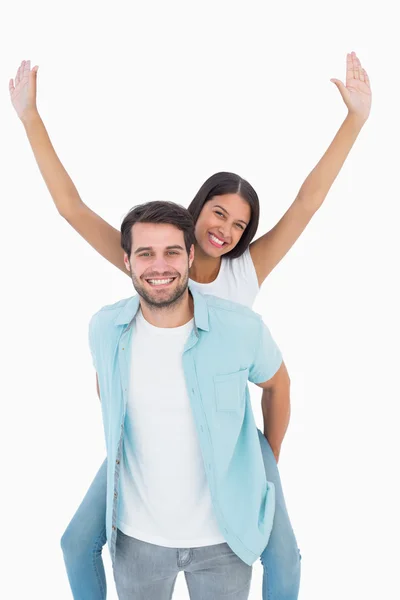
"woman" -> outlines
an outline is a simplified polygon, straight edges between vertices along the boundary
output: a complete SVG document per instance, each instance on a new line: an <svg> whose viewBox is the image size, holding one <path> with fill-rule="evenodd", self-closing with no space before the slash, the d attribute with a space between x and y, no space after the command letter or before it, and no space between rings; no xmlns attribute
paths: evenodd
<svg viewBox="0 0 400 600"><path fill-rule="evenodd" d="M249 183L233 173L218 173L209 178L202 186L189 207L196 223L196 239L195 260L190 271L191 283L201 291L233 300L251 306L263 281L293 245L323 202L370 112L371 94L369 79L354 52L347 55L346 86L338 80L330 80L337 86L348 109L348 114L329 148L318 164L306 179L293 203L274 228L253 242L259 219L259 201L256 193ZM24 61L18 70L15 82L10 81L10 92L13 105L24 126L43 177L59 212L102 256L126 273L120 241L120 232L108 224L83 203L74 185L57 157L36 107L36 90L37 68L30 70L30 62ZM104 462L62 539L65 562L74 598L103 600L106 596L106 583L101 554L105 542L106 470ZM261 557L264 570L263 600L293 600L297 598L300 578L300 560L296 542L286 509L277 466L282 439L275 439L269 423L265 417L265 436L260 433L260 442L268 480L274 483L276 491L276 509L273 530L267 547Z"/></svg>

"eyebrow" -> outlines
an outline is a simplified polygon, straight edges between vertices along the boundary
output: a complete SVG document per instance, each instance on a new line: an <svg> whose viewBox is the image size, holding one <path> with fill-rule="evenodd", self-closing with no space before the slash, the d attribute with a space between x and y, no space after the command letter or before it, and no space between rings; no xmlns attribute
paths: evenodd
<svg viewBox="0 0 400 600"><path fill-rule="evenodd" d="M154 250L152 249L154 248L150 246L148 247L140 247L137 249L136 249L134 253L135 255L141 252ZM184 249L182 246L178 245L170 245L165 248L166 250L170 250L174 249L181 250L183 251Z"/></svg>
<svg viewBox="0 0 400 600"><path fill-rule="evenodd" d="M221 209L221 210L227 214L229 214L227 210L223 207L219 205L214 205L214 208L216 208L216 207ZM247 227L248 224L249 223L243 220L239 219L236 221L244 223Z"/></svg>

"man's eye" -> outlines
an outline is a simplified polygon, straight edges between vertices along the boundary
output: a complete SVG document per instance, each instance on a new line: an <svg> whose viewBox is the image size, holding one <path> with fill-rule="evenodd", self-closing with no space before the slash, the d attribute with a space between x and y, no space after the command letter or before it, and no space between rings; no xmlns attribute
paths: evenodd
<svg viewBox="0 0 400 600"><path fill-rule="evenodd" d="M173 251L169 251L169 254L177 255L178 253L179 252Z"/></svg>
<svg viewBox="0 0 400 600"><path fill-rule="evenodd" d="M142 257L146 257L150 256L150 253L148 252L144 253L143 253L138 256Z"/></svg>

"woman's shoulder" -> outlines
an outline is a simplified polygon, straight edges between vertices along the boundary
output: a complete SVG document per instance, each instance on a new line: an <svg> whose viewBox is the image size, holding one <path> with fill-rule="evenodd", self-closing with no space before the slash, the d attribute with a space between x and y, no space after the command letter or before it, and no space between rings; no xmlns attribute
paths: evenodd
<svg viewBox="0 0 400 600"><path fill-rule="evenodd" d="M255 279L258 288L258 284L257 275L255 269L254 264L252 260L250 251L249 246L240 257L233 258L227 257L222 260L225 262L225 271L230 272L235 275L243 278L243 277L247 280L253 280Z"/></svg>

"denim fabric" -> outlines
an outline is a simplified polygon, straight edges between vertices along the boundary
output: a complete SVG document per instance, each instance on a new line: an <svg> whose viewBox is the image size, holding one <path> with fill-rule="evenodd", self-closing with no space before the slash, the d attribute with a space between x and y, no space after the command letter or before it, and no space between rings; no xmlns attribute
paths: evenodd
<svg viewBox="0 0 400 600"><path fill-rule="evenodd" d="M107 588L102 556L102 550L107 541L105 521L106 509L107 461L105 459L83 500L61 539L61 545L71 590L74 599L83 600L105 600Z"/></svg>
<svg viewBox="0 0 400 600"><path fill-rule="evenodd" d="M101 467L78 510L62 538L62 545L65 563L74 600L106 600L106 583L101 555L101 547L106 544L105 530L107 465L105 460ZM278 468L273 453L264 435L259 431L259 438L267 479L275 484L275 512L274 521L268 544L260 557L264 568L262 600L297 600L300 581L300 557L296 541L286 508Z"/></svg>
<svg viewBox="0 0 400 600"><path fill-rule="evenodd" d="M252 567L243 562L226 543L194 548L167 548L141 541L129 536L118 530L114 576L119 600L171 600L172 594L177 576L180 571L184 572L191 600L219 599L226 598L233 600L247 600L250 590Z"/></svg>

